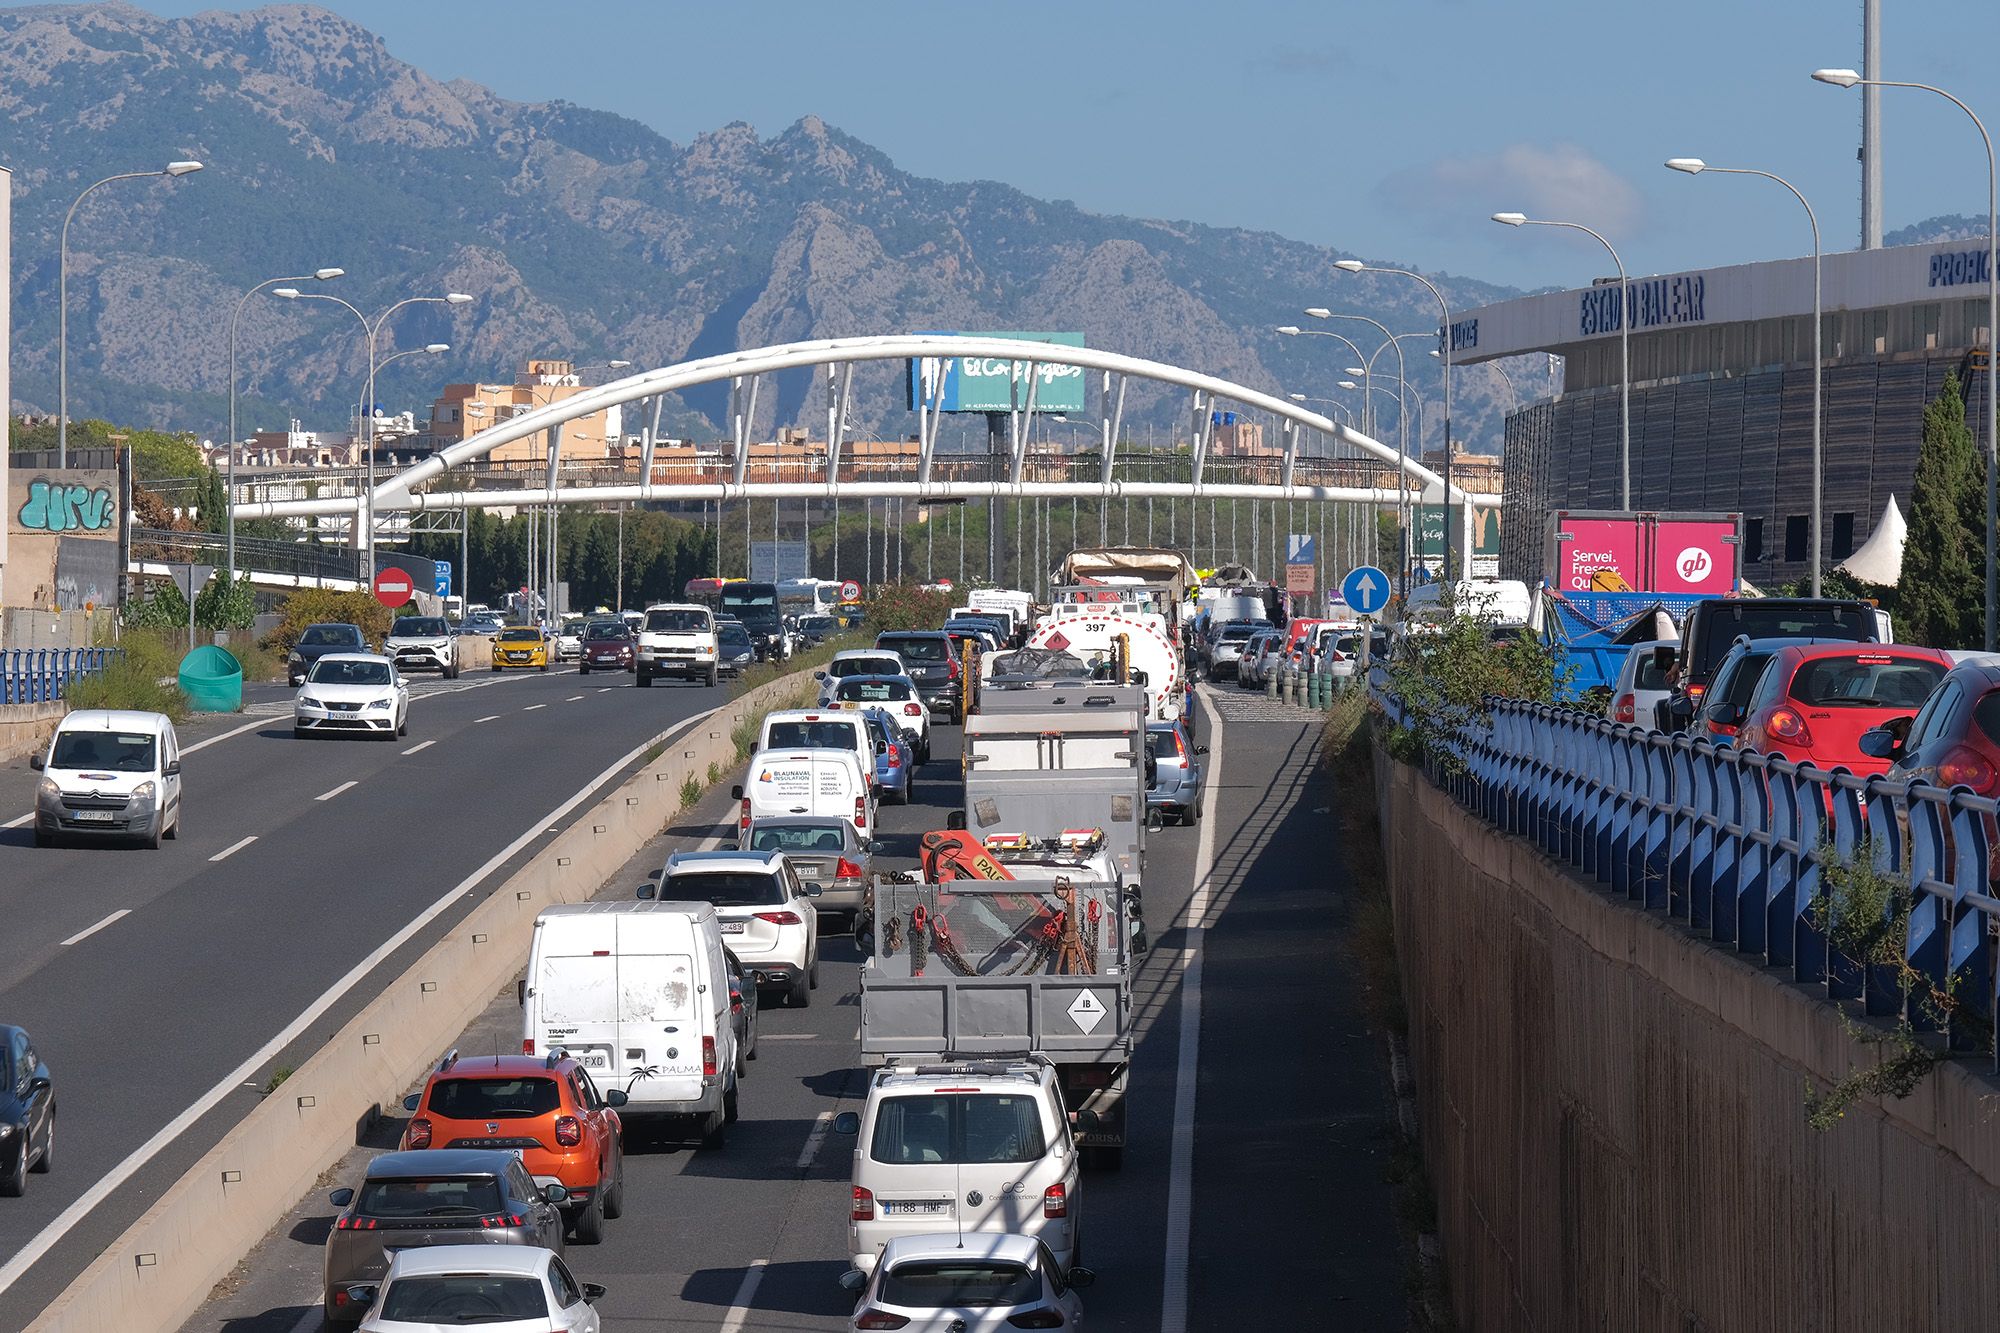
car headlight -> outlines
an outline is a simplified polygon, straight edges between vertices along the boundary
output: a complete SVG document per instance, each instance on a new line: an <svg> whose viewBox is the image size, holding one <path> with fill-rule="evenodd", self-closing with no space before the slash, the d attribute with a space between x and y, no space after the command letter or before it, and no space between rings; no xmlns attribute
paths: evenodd
<svg viewBox="0 0 2000 1333"><path fill-rule="evenodd" d="M379 699L369 703L368 707L371 711L379 709L384 710L389 709L391 701L387 699Z"/></svg>
<svg viewBox="0 0 2000 1333"><path fill-rule="evenodd" d="M61 787L52 779L45 777L40 780L38 787L38 801L43 804L52 806L60 804L61 794Z"/></svg>
<svg viewBox="0 0 2000 1333"><path fill-rule="evenodd" d="M136 804L150 804L157 798L157 788L155 782L147 781L136 786L131 794L131 801Z"/></svg>
<svg viewBox="0 0 2000 1333"><path fill-rule="evenodd" d="M14 1133L16 1127L10 1123L0 1122L0 1141L4 1141Z"/></svg>
<svg viewBox="0 0 2000 1333"><path fill-rule="evenodd" d="M320 709L325 706L315 698L310 696L301 695L298 700L299 706L307 708Z"/></svg>

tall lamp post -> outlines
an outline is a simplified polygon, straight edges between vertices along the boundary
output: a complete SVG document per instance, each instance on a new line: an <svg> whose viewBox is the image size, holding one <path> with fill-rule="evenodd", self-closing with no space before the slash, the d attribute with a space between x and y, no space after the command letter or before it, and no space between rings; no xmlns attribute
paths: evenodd
<svg viewBox="0 0 2000 1333"><path fill-rule="evenodd" d="M1590 227L1574 222L1534 219L1517 212L1493 213L1492 221L1515 227L1527 225L1547 226L1578 231L1595 238L1610 254L1619 276L1619 301L1618 308L1621 366L1621 507L1629 511L1632 507L1631 490L1630 388L1631 384L1629 350L1630 321L1629 316L1630 291L1625 269L1616 250L1604 236Z"/></svg>
<svg viewBox="0 0 2000 1333"><path fill-rule="evenodd" d="M67 426L69 417L67 405L67 239L70 225L80 205L96 189L116 181L160 176L174 178L200 171L205 166L201 161L177 160L156 171L120 173L98 180L79 193L66 214L59 238L59 400L58 423L58 467L67 467Z"/></svg>
<svg viewBox="0 0 2000 1333"><path fill-rule="evenodd" d="M1987 271L1988 300L1986 417L1987 421L1985 621L1984 646L1988 652L1996 650L1996 628L2000 628L2000 586L1996 586L1996 529L2000 529L2000 445L2000 368L2000 269L2000 200L1992 139L1980 117L1961 99L1940 87L1914 82L1865 79L1852 69L1819 69L1811 74L1814 80L1844 88L1906 88L1929 92L1945 98L1967 114L1980 134L1988 161L1989 201Z"/></svg>
<svg viewBox="0 0 2000 1333"><path fill-rule="evenodd" d="M236 499L236 467L238 448L238 435L236 405L237 387L237 330L241 314L250 297L266 288L279 284L296 284L313 280L328 281L344 275L345 270L337 267L325 267L307 275L269 279L261 282L244 293L232 315L230 330L229 411L227 474L228 509L227 546L227 567L232 580L236 571L236 523L233 510Z"/></svg>
<svg viewBox="0 0 2000 1333"><path fill-rule="evenodd" d="M406 306L425 303L459 305L470 303L474 298L468 294L453 292L445 295L406 298L390 306L372 322L356 307L342 298L324 293L306 293L290 286L273 289L273 295L286 299L324 300L343 306L359 320L366 334L369 366L363 405L361 428L366 456L366 485L361 517L366 531L356 545L361 553L361 582L371 584L374 574L375 535L374 530L375 472L373 420L376 408L375 400L376 356L379 332L396 312Z"/></svg>
<svg viewBox="0 0 2000 1333"><path fill-rule="evenodd" d="M1285 336L1315 336L1335 339L1345 344L1358 360L1366 362L1367 356L1357 344L1343 335L1330 331L1306 329L1293 325L1276 326L1275 332ZM1372 409L1369 398L1364 394L1361 430L1373 437ZM1344 368L1344 373L1350 376L1359 376L1365 382L1372 383L1372 373L1370 368L1365 365Z"/></svg>
<svg viewBox="0 0 2000 1333"><path fill-rule="evenodd" d="M1790 181L1773 173L1756 169L1715 167L1698 158L1672 158L1663 164L1669 169L1692 175L1708 172L1761 177L1781 185L1799 201L1809 221L1813 243L1813 363L1812 470L1810 520L1810 596L1820 598L1822 591L1822 524L1824 452L1823 417L1823 358L1822 243L1815 213L1806 197Z"/></svg>

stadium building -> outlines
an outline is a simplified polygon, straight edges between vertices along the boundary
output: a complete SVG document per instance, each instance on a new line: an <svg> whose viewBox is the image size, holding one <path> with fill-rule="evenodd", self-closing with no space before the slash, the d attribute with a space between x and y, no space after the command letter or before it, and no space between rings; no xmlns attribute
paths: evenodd
<svg viewBox="0 0 2000 1333"><path fill-rule="evenodd" d="M1616 277L1584 289L1540 294L1468 311L1451 328L1454 362L1471 363L1536 352L1563 357L1563 392L1508 415L1503 454L1502 578L1541 579L1546 516L1551 510L1620 508L1620 320L1631 309L1631 504L1637 509L1741 512L1745 577L1767 590L1803 577L1808 567L1812 466L1812 259L1804 258L1634 278L1622 303ZM1893 498L1907 510L1925 409L1954 371L1966 393L1968 421L1983 450L1987 349L1987 244L1981 239L1828 254L1823 259L1825 476L1823 534L1827 564L1838 563L1866 541Z"/></svg>

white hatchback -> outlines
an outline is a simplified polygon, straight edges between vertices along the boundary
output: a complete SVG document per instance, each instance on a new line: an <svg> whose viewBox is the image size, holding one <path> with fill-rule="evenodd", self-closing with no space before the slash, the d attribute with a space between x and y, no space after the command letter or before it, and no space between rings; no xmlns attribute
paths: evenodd
<svg viewBox="0 0 2000 1333"><path fill-rule="evenodd" d="M862 675L906 675L905 664L899 653L881 649L842 650L835 654L824 670L814 672L814 679L820 684L816 706L824 708L832 701L835 689L844 677Z"/></svg>
<svg viewBox="0 0 2000 1333"><path fill-rule="evenodd" d="M315 733L357 733L389 740L407 734L408 683L388 657L372 654L342 653L323 656L313 664L294 702L294 736L302 738Z"/></svg>
<svg viewBox="0 0 2000 1333"><path fill-rule="evenodd" d="M1679 640L1649 640L1632 645L1620 667L1607 708L1607 715L1613 722L1634 723L1650 727L1655 717L1655 705L1667 699L1671 693L1667 670L1662 660L1669 656L1658 652L1661 648L1677 653Z"/></svg>
<svg viewBox="0 0 2000 1333"><path fill-rule="evenodd" d="M500 1329L529 1328L556 1333L599 1333L602 1324L593 1304L606 1293L602 1286L577 1281L561 1256L539 1246L491 1245L447 1245L394 1250L387 1273L380 1283L350 1289L370 1303L358 1333L422 1333L474 1324Z"/></svg>
<svg viewBox="0 0 2000 1333"><path fill-rule="evenodd" d="M781 852L771 851L670 853L663 870L659 893L665 901L706 902L714 906L723 943L760 988L784 989L789 1006L805 1007L818 983L818 915L811 900L821 894L820 884L803 885Z"/></svg>

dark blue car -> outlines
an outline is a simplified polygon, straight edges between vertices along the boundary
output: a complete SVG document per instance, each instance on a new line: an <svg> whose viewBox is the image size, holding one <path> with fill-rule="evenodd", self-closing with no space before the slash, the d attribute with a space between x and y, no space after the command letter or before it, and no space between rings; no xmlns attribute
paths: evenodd
<svg viewBox="0 0 2000 1333"><path fill-rule="evenodd" d="M875 773L877 786L885 797L892 796L897 804L906 804L910 801L915 768L915 752L909 737L892 714L882 708L872 707L860 710L867 722L875 749Z"/></svg>
<svg viewBox="0 0 2000 1333"><path fill-rule="evenodd" d="M25 1029L0 1024L0 1196L18 1197L25 1193L29 1172L45 1173L52 1167L56 1117L55 1093L51 1071L39 1058Z"/></svg>

